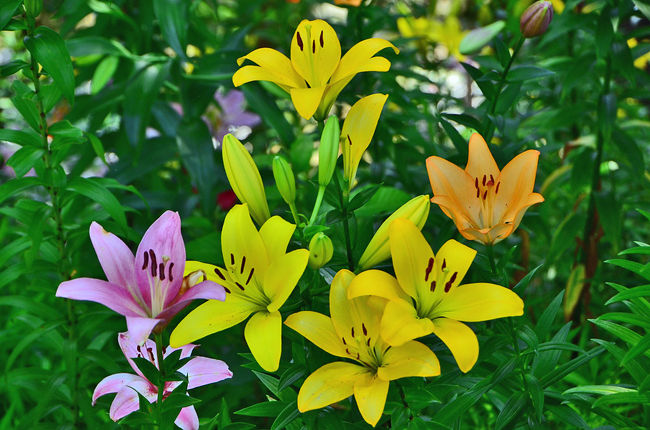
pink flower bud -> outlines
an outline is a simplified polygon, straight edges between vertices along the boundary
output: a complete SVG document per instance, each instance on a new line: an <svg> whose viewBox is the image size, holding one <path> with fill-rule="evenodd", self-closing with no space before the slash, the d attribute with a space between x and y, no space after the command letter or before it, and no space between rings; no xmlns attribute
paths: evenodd
<svg viewBox="0 0 650 430"><path fill-rule="evenodd" d="M545 33L553 17L553 8L550 1L544 1L540 0L535 2L525 10L520 19L520 29L524 37L529 38L535 37Z"/></svg>

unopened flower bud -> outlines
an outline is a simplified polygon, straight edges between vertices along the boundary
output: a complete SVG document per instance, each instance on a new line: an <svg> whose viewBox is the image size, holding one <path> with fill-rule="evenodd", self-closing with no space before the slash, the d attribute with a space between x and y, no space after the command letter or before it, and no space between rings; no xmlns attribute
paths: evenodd
<svg viewBox="0 0 650 430"><path fill-rule="evenodd" d="M267 202L263 183L258 169L253 160L251 155L241 142L231 134L227 134L223 139L222 152L225 171L230 184L234 192L242 203L247 203L252 217L260 226L270 217L270 213Z"/></svg>
<svg viewBox="0 0 650 430"><path fill-rule="evenodd" d="M319 152L319 172L318 177L319 185L324 187L328 185L334 172L338 156L339 148L340 128L338 118L335 116L330 116L325 124L321 137Z"/></svg>
<svg viewBox="0 0 650 430"><path fill-rule="evenodd" d="M389 232L390 223L397 218L407 218L412 222L421 230L428 218L430 206L428 195L421 195L410 200L399 208L383 222L375 234L366 248L359 261L359 267L362 271L377 265L390 257Z"/></svg>
<svg viewBox="0 0 650 430"><path fill-rule="evenodd" d="M309 251L310 251L308 263L310 268L316 270L322 267L329 262L333 254L333 245L331 240L328 236L321 232L320 232L313 236L309 244Z"/></svg>
<svg viewBox="0 0 650 430"><path fill-rule="evenodd" d="M277 187L284 201L290 205L295 202L296 194L295 178L290 165L282 156L275 156L273 160L272 168Z"/></svg>
<svg viewBox="0 0 650 430"><path fill-rule="evenodd" d="M540 0L535 2L525 10L520 19L520 29L524 37L529 38L535 37L545 33L553 17L553 8L550 1L544 1Z"/></svg>

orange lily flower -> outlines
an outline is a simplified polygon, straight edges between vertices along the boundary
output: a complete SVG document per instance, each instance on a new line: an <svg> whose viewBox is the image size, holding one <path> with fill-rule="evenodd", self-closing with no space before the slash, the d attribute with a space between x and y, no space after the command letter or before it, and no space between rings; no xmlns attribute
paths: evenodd
<svg viewBox="0 0 650 430"><path fill-rule="evenodd" d="M538 150L528 150L515 157L500 171L483 137L476 132L470 137L468 162L465 170L442 158L435 156L429 157L426 161L427 168L434 196L430 201L439 205L443 212L453 220L462 236L470 240L475 240L490 246L506 238L518 227L527 208L544 200L543 196L533 192L539 154Z"/></svg>

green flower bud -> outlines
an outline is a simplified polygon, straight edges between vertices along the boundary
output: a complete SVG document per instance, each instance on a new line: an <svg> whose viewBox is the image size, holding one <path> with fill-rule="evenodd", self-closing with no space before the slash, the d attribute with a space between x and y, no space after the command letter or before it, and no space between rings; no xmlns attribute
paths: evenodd
<svg viewBox="0 0 650 430"><path fill-rule="evenodd" d="M329 262L333 254L333 245L331 240L328 236L321 232L320 232L313 236L309 244L309 251L310 251L308 263L309 267L315 270L319 269Z"/></svg>
<svg viewBox="0 0 650 430"><path fill-rule="evenodd" d="M43 2L43 0L24 0L24 4L28 15L33 18L35 18L39 16L42 10Z"/></svg>
<svg viewBox="0 0 650 430"><path fill-rule="evenodd" d="M252 218L261 226L270 217L270 213L261 176L250 154L243 144L231 134L227 134L223 140L222 148L223 162L227 177L234 192L242 203L247 203Z"/></svg>
<svg viewBox="0 0 650 430"><path fill-rule="evenodd" d="M399 208L383 222L375 234L366 248L359 261L359 269L365 270L377 265L390 257L389 232L390 225L395 218L406 218L410 220L421 230L425 223L428 217L430 206L428 195L422 195L412 199Z"/></svg>
<svg viewBox="0 0 650 430"><path fill-rule="evenodd" d="M340 128L338 118L335 116L330 116L327 121L322 132L319 150L319 186L327 186L332 178L338 156L339 148Z"/></svg>
<svg viewBox="0 0 650 430"><path fill-rule="evenodd" d="M535 37L545 33L553 17L553 8L550 1L544 1L540 0L535 2L526 9L522 15L520 21L520 30L524 37L529 38Z"/></svg>
<svg viewBox="0 0 650 430"><path fill-rule="evenodd" d="M283 199L287 204L291 205L295 202L296 194L295 178L290 165L282 156L275 156L273 160L272 168L277 187Z"/></svg>

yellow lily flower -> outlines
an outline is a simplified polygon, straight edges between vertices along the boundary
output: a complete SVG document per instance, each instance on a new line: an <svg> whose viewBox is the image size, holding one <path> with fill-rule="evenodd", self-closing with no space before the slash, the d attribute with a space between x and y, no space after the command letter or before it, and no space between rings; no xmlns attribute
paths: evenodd
<svg viewBox="0 0 650 430"><path fill-rule="evenodd" d="M201 269L209 279L223 286L226 291L226 301L209 300L188 314L171 333L170 342L171 347L180 347L210 334L224 330L243 321L252 314L245 328L245 339L255 359L265 371L274 371L278 369L281 352L281 338L282 318L278 310L288 298L305 270L309 255L309 250L301 249L286 253L286 248L295 229L294 225L277 216L272 217L257 231L249 215L248 207L244 204L234 206L226 215L222 232L222 248L225 268L189 260L185 267L186 274Z"/></svg>
<svg viewBox="0 0 650 430"><path fill-rule="evenodd" d="M475 133L470 137L468 163L464 170L444 159L436 156L429 157L426 161L427 168L434 196L430 201L439 205L443 212L454 221L461 235L470 240L476 240L488 245L497 243L511 234L519 225L528 207L544 201L543 195L533 192L539 151L527 150L513 159L500 171L485 141L479 134Z"/></svg>
<svg viewBox="0 0 650 430"><path fill-rule="evenodd" d="M303 412L324 407L354 395L358 407L364 420L373 426L377 424L383 412L390 381L404 377L415 376L426 377L440 375L439 362L434 353L424 344L412 340L396 347L390 347L380 336L380 322L388 300L371 296L348 299L348 289L355 276L352 272L344 269L339 271L332 282L330 292L330 308L331 318L313 311L301 311L288 317L285 324L299 333L323 350L335 356L351 360L357 363L338 361L324 365L311 374L304 382L298 394L298 409Z"/></svg>
<svg viewBox="0 0 650 430"><path fill-rule="evenodd" d="M347 294L350 298L373 295L390 300L385 309L381 322L381 335L388 344L395 346L403 345L413 339L433 333L439 337L451 351L461 371L468 372L477 361L479 347L477 337L469 327L461 322L476 322L523 314L523 301L509 289L491 283L478 283L459 285L474 259L476 251L454 240L447 241L435 255L419 230L412 222L403 217L392 222L389 233L390 246L396 278L378 270L372 270L361 273L352 281ZM396 292L396 283L400 288Z"/></svg>
<svg viewBox="0 0 650 430"><path fill-rule="evenodd" d="M290 95L297 112L307 120L313 116L317 119L324 119L341 90L360 72L373 71L385 72L389 70L391 64L386 58L373 56L378 52L389 47L399 54L398 49L388 41L378 38L367 39L356 44L341 58L341 46L335 31L328 23L322 20L303 20L296 29L291 44L290 59L281 53L270 48L259 48L236 60L240 67L246 59L258 64L241 67L233 76L233 83L236 87L252 81L269 81L276 84Z"/></svg>
<svg viewBox="0 0 650 430"><path fill-rule="evenodd" d="M340 135L340 144L344 167L344 177L348 182L350 189L352 188L356 174L358 166L365 151L369 145L376 129L383 107L389 95L379 94L374 94L362 98L353 105L346 116Z"/></svg>

